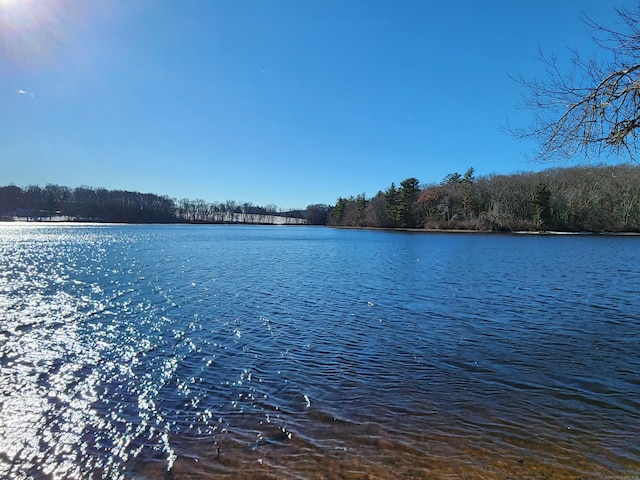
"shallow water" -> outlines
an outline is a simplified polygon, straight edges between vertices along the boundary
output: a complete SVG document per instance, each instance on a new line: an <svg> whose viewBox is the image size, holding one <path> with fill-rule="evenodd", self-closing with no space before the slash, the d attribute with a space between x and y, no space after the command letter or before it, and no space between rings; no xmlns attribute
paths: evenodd
<svg viewBox="0 0 640 480"><path fill-rule="evenodd" d="M60 226L0 225L0 477L61 479L342 478L640 478L640 238L563 236L459 235L353 231L306 227L191 226Z"/></svg>

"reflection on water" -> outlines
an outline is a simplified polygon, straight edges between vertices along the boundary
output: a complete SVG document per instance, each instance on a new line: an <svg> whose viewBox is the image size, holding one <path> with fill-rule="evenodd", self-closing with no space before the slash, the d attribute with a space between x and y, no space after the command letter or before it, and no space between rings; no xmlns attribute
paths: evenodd
<svg viewBox="0 0 640 480"><path fill-rule="evenodd" d="M0 233L0 478L100 479L293 478L638 478L640 474L640 361L637 346L640 339L640 238L418 235L292 227L168 227L5 225Z"/></svg>

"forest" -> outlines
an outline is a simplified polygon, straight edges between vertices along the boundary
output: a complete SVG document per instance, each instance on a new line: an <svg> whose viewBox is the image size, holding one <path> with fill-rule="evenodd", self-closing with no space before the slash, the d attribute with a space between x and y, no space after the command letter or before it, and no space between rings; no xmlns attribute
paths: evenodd
<svg viewBox="0 0 640 480"><path fill-rule="evenodd" d="M421 185L416 178L408 178L396 186L393 182L386 191L380 191L371 199L363 194L339 199L330 211L328 225L352 227L501 231L640 232L640 166L633 164L588 166L553 168L538 172L528 172L504 175L475 176L474 168L469 168L464 174L456 173L449 174L438 184Z"/></svg>
<svg viewBox="0 0 640 480"><path fill-rule="evenodd" d="M365 194L338 199L334 206L312 205L303 210L283 211L274 205L259 206L231 201L222 203L183 199L178 200L155 194L87 187L72 188L55 185L19 187L12 185L0 187L0 218L39 221L56 220L128 223L265 223L307 224L346 227L419 229L424 230L616 232L640 232L640 166L634 163L612 166L581 166L549 169L539 172L526 172L504 175L476 176L472 167L463 174L451 173L440 182L423 185L415 178L408 178L396 186L395 182L369 199Z"/></svg>
<svg viewBox="0 0 640 480"><path fill-rule="evenodd" d="M325 224L329 208L323 205L310 205L305 210L283 211L274 205L256 206L248 202L240 203L233 201L227 201L223 203L184 199L178 200L156 194L88 187L71 188L64 186L49 184L43 187L31 185L23 189L13 185L0 187L0 218L4 220L50 221L55 220L120 223L255 223L266 224L270 223L303 224Z"/></svg>

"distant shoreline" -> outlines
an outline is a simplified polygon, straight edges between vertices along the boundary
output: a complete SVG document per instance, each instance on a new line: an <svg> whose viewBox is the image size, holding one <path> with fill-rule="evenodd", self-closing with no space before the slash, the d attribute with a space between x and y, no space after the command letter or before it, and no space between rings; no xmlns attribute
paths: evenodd
<svg viewBox="0 0 640 480"><path fill-rule="evenodd" d="M227 225L284 226L323 226L300 223L275 222L271 223L263 222L241 222L243 221L227 222L118 222L110 221L80 220L54 220L42 219L38 220L8 219L0 219L0 224L11 225L45 225L68 226L81 226L85 225L100 226L114 226L137 225L141 226L148 225L186 226L193 225L209 225L213 226L218 225ZM280 217L283 218L291 218L289 217Z"/></svg>
<svg viewBox="0 0 640 480"><path fill-rule="evenodd" d="M307 226L333 228L339 230L359 230L416 233L439 234L483 234L506 235L568 236L640 236L640 232L596 232L582 231L578 232L564 231L529 231L525 230L509 231L467 229L434 229L379 227L342 226L320 225L313 225L297 223L262 223L240 222L180 222L158 223L112 222L105 222L74 220L28 220L1 218L0 224L35 225L78 226L84 225L89 226L151 225L235 225L260 226Z"/></svg>
<svg viewBox="0 0 640 480"><path fill-rule="evenodd" d="M309 224L298 222L301 220L294 217L285 217L275 216L273 217L283 221L264 221L260 222L256 221L234 221L212 222L189 222L185 221L179 222L133 222L103 221L97 220L57 219L40 218L31 220L6 218L0 218L0 224L40 225L256 225L289 226L304 226Z"/></svg>
<svg viewBox="0 0 640 480"><path fill-rule="evenodd" d="M528 231L524 230L514 231L482 230L472 229L432 229L380 227L339 226L327 226L330 228L343 229L381 231L398 232L421 233L465 234L480 234L513 235L530 235L553 236L569 235L572 236L640 236L640 232L595 232L583 231L579 232L563 231Z"/></svg>

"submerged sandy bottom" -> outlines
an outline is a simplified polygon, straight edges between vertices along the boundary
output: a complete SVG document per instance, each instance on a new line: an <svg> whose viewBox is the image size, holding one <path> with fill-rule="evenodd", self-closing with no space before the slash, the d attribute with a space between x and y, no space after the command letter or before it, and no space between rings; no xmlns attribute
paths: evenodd
<svg viewBox="0 0 640 480"><path fill-rule="evenodd" d="M160 455L153 458L138 458L128 468L131 478L142 480L151 479L193 480L198 479L367 479L566 479L640 479L640 464L615 457L616 466L608 465L609 459L601 452L594 451L588 456L573 449L564 439L557 442L537 441L510 444L496 439L483 439L471 430L467 436L435 431L409 434L402 440L395 438L376 425L354 425L338 424L325 427L325 432L312 432L316 440L312 442L293 432L282 433L274 428L272 438L250 444L230 438L207 439L195 438L176 438L174 444L176 457L170 470L166 458ZM323 436L327 436L327 444L324 448L316 441ZM344 447L329 447L336 439L341 439ZM627 470L619 470L626 462ZM599 457L603 463L593 462Z"/></svg>

